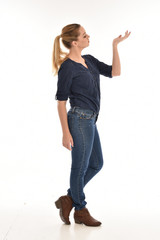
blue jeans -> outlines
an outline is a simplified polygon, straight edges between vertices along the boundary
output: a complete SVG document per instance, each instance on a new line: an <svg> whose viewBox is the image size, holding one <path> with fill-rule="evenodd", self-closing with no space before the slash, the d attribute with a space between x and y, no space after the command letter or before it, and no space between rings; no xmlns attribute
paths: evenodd
<svg viewBox="0 0 160 240"><path fill-rule="evenodd" d="M75 210L79 210L85 207L87 203L85 200L85 195L83 190L86 184L99 172L103 165L103 159L101 145L96 123L98 116L96 113L89 109L83 109L79 107L73 107L68 111L67 116L69 129L73 139L74 147L72 148L71 155L72 159L70 177L70 187L67 191L67 195L71 196L73 200L73 205L75 208Z"/></svg>

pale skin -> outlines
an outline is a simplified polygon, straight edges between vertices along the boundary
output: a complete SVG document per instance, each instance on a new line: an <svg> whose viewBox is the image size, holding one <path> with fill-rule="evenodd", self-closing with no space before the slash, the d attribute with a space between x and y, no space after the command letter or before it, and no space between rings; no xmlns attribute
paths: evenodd
<svg viewBox="0 0 160 240"><path fill-rule="evenodd" d="M62 145L66 148L71 151L72 150L71 146L74 147L74 144L73 139L70 132L67 119L67 115L66 102L68 101L59 101L58 99L57 103L57 107L60 120L62 128L63 135L62 140ZM80 32L80 36L78 37L78 41L74 41L73 40L71 49L69 50L68 57L75 61L80 63L87 67L84 60L81 56L81 52L85 47L89 46L89 38L90 36L86 33L85 29L81 26L79 30ZM119 56L117 47L120 42L128 38L131 32L128 33L128 29L125 33L124 37L121 36L123 35L120 35L112 41L113 51L112 70L112 76L119 76L121 73L121 68Z"/></svg>

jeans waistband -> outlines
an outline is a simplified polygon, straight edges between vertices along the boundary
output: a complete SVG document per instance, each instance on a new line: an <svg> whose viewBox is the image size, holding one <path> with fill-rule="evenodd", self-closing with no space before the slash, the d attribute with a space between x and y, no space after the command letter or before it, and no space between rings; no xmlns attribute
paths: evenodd
<svg viewBox="0 0 160 240"><path fill-rule="evenodd" d="M70 110L73 114L75 112L82 113L86 114L85 113L87 114L91 114L97 118L95 118L96 120L94 121L97 121L99 113L97 113L90 109L85 109L78 106L73 106L75 107L71 107Z"/></svg>
<svg viewBox="0 0 160 240"><path fill-rule="evenodd" d="M88 109L86 109L76 106L72 107L71 108L72 113L75 112L81 112L85 113L99 115L97 113L92 110Z"/></svg>

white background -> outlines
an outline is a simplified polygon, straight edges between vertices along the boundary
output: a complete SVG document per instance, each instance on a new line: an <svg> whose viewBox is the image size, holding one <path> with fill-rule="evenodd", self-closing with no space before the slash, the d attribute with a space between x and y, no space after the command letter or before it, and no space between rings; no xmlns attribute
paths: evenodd
<svg viewBox="0 0 160 240"><path fill-rule="evenodd" d="M129 1L125 0L73 1L30 0L26 1L19 0L9 1L3 0L0 4L0 145L0 240L23 239L37 240L46 239L107 239L160 239L160 233L159 227L160 221L160 154L159 150L160 142L160 98L159 57L160 49L159 44L160 40L159 25L160 2L156 0L149 1L139 0ZM65 226L61 221L54 203L60 195L65 195L69 185L69 179L71 159L71 152L62 146L62 132L55 97L57 85L57 78L52 75L52 53L54 40L64 26L72 23L78 23L82 25L90 36L90 45L82 51L82 54L91 54L100 60L110 65L112 64L112 40L122 34L123 37L126 30L131 31L129 38L119 43L118 48L121 64L121 76L110 78L100 75L101 85L101 109L97 124L102 146L104 161L103 169L98 174L85 188L87 206L91 214L103 223L99 228L91 228L75 224L71 213L71 226ZM70 107L69 102L67 102L67 111Z"/></svg>

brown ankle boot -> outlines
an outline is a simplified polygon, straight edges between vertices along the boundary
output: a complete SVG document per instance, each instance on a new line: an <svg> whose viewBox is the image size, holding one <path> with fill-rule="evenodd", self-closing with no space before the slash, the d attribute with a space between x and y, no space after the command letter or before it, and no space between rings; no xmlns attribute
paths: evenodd
<svg viewBox="0 0 160 240"><path fill-rule="evenodd" d="M64 223L69 225L70 223L69 219L69 215L73 207L72 205L73 201L71 197L67 195L63 195L65 196L61 196L55 203L56 206L59 210L60 208L59 214L61 218L61 219Z"/></svg>
<svg viewBox="0 0 160 240"><path fill-rule="evenodd" d="M75 210L74 215L75 224L76 223L80 224L82 223L88 226L100 226L101 224L102 223L98 221L91 216L87 208L83 208L80 210Z"/></svg>

